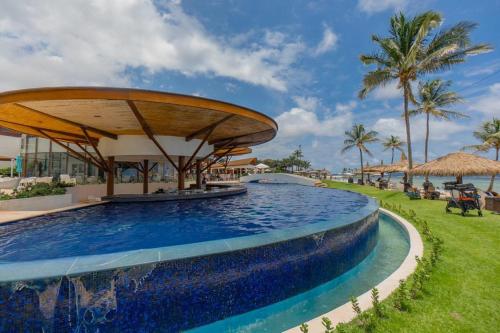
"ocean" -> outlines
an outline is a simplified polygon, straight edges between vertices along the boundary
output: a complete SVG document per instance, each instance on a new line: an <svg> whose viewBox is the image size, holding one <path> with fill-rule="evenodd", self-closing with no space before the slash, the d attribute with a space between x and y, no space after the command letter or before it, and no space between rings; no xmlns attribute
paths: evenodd
<svg viewBox="0 0 500 333"><path fill-rule="evenodd" d="M463 183L472 183L478 188L484 191L488 188L491 176L470 176L468 177L463 177ZM446 177L430 176L429 179L434 185L437 188L444 189L443 182L455 181L455 177ZM413 176L413 184L419 187L421 187L424 181L425 177L421 176ZM500 176L497 175L494 184L493 191L500 193ZM403 174L394 173L391 177L391 181L395 181L399 182L402 181ZM377 176L371 176L372 181L379 177ZM387 179L388 175L385 175L384 178ZM357 179L357 177L354 178Z"/></svg>

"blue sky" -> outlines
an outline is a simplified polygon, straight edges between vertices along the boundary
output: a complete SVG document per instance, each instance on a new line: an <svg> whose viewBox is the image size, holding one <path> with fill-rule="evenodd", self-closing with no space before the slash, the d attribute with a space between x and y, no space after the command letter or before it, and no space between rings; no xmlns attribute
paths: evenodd
<svg viewBox="0 0 500 333"><path fill-rule="evenodd" d="M316 167L337 170L358 165L357 152L340 154L344 130L359 122L379 132L381 138L391 134L405 136L401 118L402 100L400 92L393 85L377 91L361 102L357 97L363 75L368 69L359 62L359 55L375 50L370 38L371 34L386 35L390 16L400 9L410 14L430 9L442 12L445 27L466 19L480 24L473 34L474 42L487 42L498 48L500 44L499 24L500 1L418 1L394 0L270 1L136 1L132 0L108 1L3 1L0 16L0 71L2 75L0 90L59 85L101 85L156 89L220 99L253 108L275 118L281 128L275 141L254 148L255 155L261 158L282 158L301 145L306 158ZM485 120L500 116L500 55L497 49L490 53L469 58L468 62L437 76L454 81L453 88L461 93L467 102L454 108L471 116L467 119L453 122L431 122L431 158L460 149L463 145L473 143L472 130ZM423 160L424 119L416 118L412 120L415 159ZM372 163L390 160L390 152L382 152L379 143L371 146L375 157L368 159Z"/></svg>

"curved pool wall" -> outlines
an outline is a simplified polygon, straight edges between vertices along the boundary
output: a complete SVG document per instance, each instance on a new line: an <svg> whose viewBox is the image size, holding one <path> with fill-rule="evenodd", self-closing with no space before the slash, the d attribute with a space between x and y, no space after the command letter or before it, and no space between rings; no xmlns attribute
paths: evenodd
<svg viewBox="0 0 500 333"><path fill-rule="evenodd" d="M177 246L104 255L16 263L0 265L0 311L0 331L89 332L175 332L199 326L274 303L313 288L338 276L354 267L370 254L377 243L378 233L378 207L371 198L366 206L350 215L342 225L333 227L329 222L314 223L286 230L278 230L262 234Z"/></svg>

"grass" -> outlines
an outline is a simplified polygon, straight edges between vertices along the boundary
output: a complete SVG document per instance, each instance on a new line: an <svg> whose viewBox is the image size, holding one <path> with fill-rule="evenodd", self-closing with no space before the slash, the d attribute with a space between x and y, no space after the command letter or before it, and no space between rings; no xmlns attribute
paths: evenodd
<svg viewBox="0 0 500 333"><path fill-rule="evenodd" d="M470 212L464 218L454 209L452 214L445 213L445 201L411 200L403 193L379 190L373 187L330 181L326 181L327 187L354 191L374 197L386 203L400 205L406 210L412 209L417 213L417 217L427 220L431 231L444 241L444 250L440 261L434 269L430 279L426 284L423 297L411 301L411 308L409 312L400 312L393 309L389 310L387 318L379 320L374 332L498 332L500 325L500 216L486 211L483 217L477 217L477 211ZM383 302L387 309L392 308L391 298ZM425 242L427 254L430 250L429 242Z"/></svg>

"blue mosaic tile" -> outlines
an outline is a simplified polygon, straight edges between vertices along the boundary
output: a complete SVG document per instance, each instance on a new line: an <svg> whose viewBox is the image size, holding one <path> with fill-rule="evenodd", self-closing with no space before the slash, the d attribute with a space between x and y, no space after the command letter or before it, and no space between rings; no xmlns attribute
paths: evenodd
<svg viewBox="0 0 500 333"><path fill-rule="evenodd" d="M61 277L0 283L0 332L177 332L219 320L279 301L305 291L330 280L355 266L369 254L377 243L378 231L378 210L359 221L322 232L294 239L280 241L270 244L201 256L163 261L86 273L71 274ZM152 252L147 257L159 255L161 260L161 252ZM119 258L126 264L129 257Z"/></svg>

